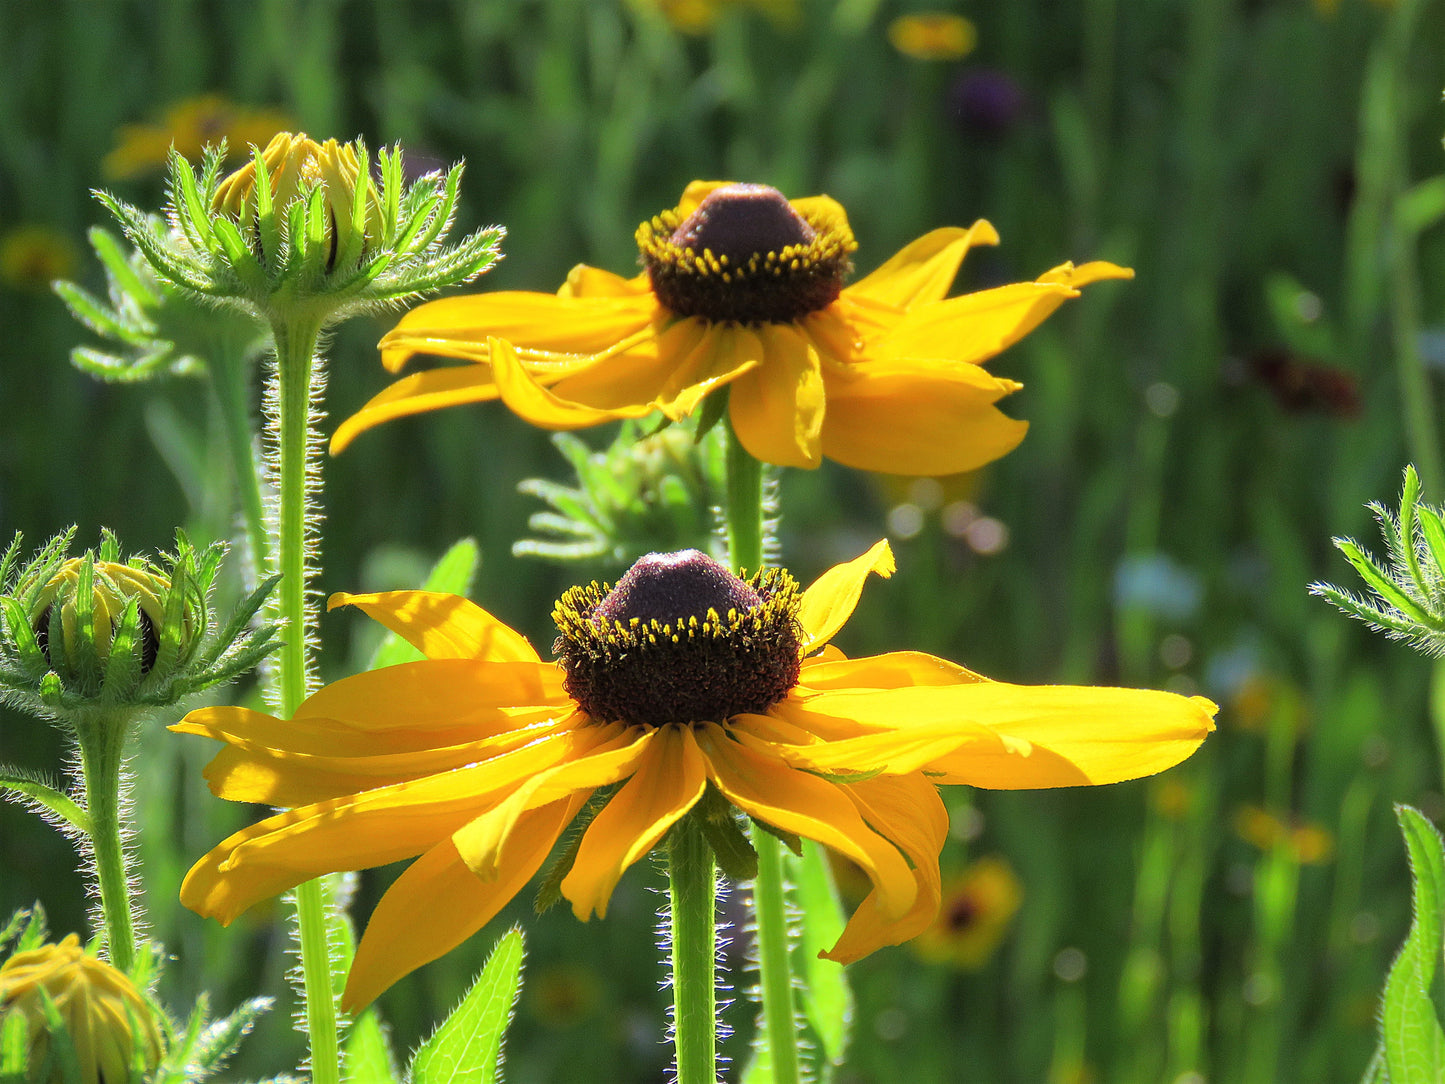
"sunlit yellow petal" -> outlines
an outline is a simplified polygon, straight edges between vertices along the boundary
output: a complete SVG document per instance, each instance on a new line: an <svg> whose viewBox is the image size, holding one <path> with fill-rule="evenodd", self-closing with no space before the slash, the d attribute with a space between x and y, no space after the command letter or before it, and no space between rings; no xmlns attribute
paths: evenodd
<svg viewBox="0 0 1445 1084"><path fill-rule="evenodd" d="M608 271L582 264L573 267L563 285L557 290L558 297L571 298L598 297L627 297L650 293L650 281L645 272L629 279Z"/></svg>
<svg viewBox="0 0 1445 1084"><path fill-rule="evenodd" d="M709 723L698 729L697 740L708 763L709 778L728 800L752 817L775 828L813 840L852 859L866 871L876 887L884 913L896 918L906 913L916 899L916 884L909 868L896 847L868 827L851 802L835 784L751 751L731 739L719 725Z"/></svg>
<svg viewBox="0 0 1445 1084"><path fill-rule="evenodd" d="M706 321L694 318L674 320L665 327L660 325L649 338L573 373L554 387L555 393L571 401L605 409L620 406L643 404L654 405L674 377L678 360L686 357L709 337L709 326Z"/></svg>
<svg viewBox="0 0 1445 1084"><path fill-rule="evenodd" d="M387 421L447 407L494 400L499 396L488 365L465 365L435 369L413 374L396 381L370 400L359 410L340 424L331 437L330 454L339 454L361 433Z"/></svg>
<svg viewBox="0 0 1445 1084"><path fill-rule="evenodd" d="M1052 269L1039 277L1038 282L1055 282L1077 288L1102 280L1129 280L1135 277L1134 269L1122 267L1105 261L1093 261L1076 266L1070 261Z"/></svg>
<svg viewBox="0 0 1445 1084"><path fill-rule="evenodd" d="M811 658L804 661L799 684L806 690L876 689L971 683L988 679L949 661L922 652L901 651L852 659L829 659Z"/></svg>
<svg viewBox="0 0 1445 1084"><path fill-rule="evenodd" d="M699 800L707 783L706 766L689 725L670 725L658 729L656 738L638 761L635 772L589 825L576 855L573 867L561 884L562 893L572 902L576 916L586 922L594 912L600 918L605 917L611 893L627 868L652 850L667 830Z"/></svg>
<svg viewBox="0 0 1445 1084"><path fill-rule="evenodd" d="M488 343L493 375L500 397L511 411L531 424L550 429L565 430L590 426L613 420L642 417L652 410L649 402L628 404L610 408L600 408L568 400L544 387L527 372L510 343L497 338L489 338Z"/></svg>
<svg viewBox="0 0 1445 1084"><path fill-rule="evenodd" d="M673 420L680 420L691 414L704 397L758 366L764 360L757 336L736 328L708 328L695 347L678 361L672 374L656 395L655 405Z"/></svg>
<svg viewBox="0 0 1445 1084"><path fill-rule="evenodd" d="M483 729L497 725L498 709L553 705L564 715L572 706L563 689L561 672L553 663L483 663L468 659L438 659L413 662L357 674L329 684L310 696L294 713L296 719L319 717L344 720L359 729L386 730L397 728L439 729L470 725Z"/></svg>
<svg viewBox="0 0 1445 1084"><path fill-rule="evenodd" d="M754 331L740 327L729 329L729 335L756 336L760 339L764 362L731 383L730 416L740 443L758 460L782 466L813 468L820 464L820 434L824 421L825 393L819 357L810 340L791 325L765 324ZM752 351L750 342L744 349Z"/></svg>
<svg viewBox="0 0 1445 1084"><path fill-rule="evenodd" d="M904 372L860 381L840 381L829 385L828 410L822 432L822 454L846 466L884 473L920 476L940 476L974 470L1008 453L1022 441L1029 424L1009 417L990 404L1006 383L985 390L963 381L931 378ZM982 374L982 370L959 362L956 368Z"/></svg>
<svg viewBox="0 0 1445 1084"><path fill-rule="evenodd" d="M825 194L811 197L802 197L790 200L789 203L798 214L814 220L836 221L847 223L846 209L837 201Z"/></svg>
<svg viewBox="0 0 1445 1084"><path fill-rule="evenodd" d="M560 801L523 815L508 842L495 881L483 882L468 869L448 837L441 840L403 872L381 898L371 916L357 949L342 999L342 1010L355 1015L404 975L451 950L493 918L530 880L580 806L580 801Z"/></svg>
<svg viewBox="0 0 1445 1084"><path fill-rule="evenodd" d="M658 731L618 724L591 727L579 732L584 741L568 756L547 769L518 778L526 779L505 800L456 831L451 838L467 864L479 877L490 878L496 874L498 857L518 819L525 811L577 793L590 793L596 789L628 778L645 756Z"/></svg>
<svg viewBox="0 0 1445 1084"><path fill-rule="evenodd" d="M447 348L479 352L491 335L522 348L560 354L589 355L600 353L649 326L659 309L651 293L579 298L532 292L506 291L447 298L423 304L411 310L379 343L384 367L396 372L415 354L454 356Z"/></svg>
<svg viewBox="0 0 1445 1084"><path fill-rule="evenodd" d="M327 601L328 611L344 605L355 606L421 651L430 659L463 658L500 661L541 662L540 658L526 638L468 599L450 593L419 591L394 591L365 594L334 593Z"/></svg>
<svg viewBox="0 0 1445 1084"><path fill-rule="evenodd" d="M863 297L903 309L915 305L939 300L945 297L968 250L974 245L997 245L1000 239L991 224L979 219L969 229L953 228L936 229L907 245L875 271L847 288L844 293L850 298Z"/></svg>
<svg viewBox="0 0 1445 1084"><path fill-rule="evenodd" d="M871 892L855 912L837 943L822 957L848 964L886 945L902 943L919 934L938 912L941 896L941 878L937 860L948 832L948 814L932 783L916 776L890 776L849 784L842 788L867 822L902 849L912 863L918 893L912 907L900 917L890 918L881 906L877 891Z"/></svg>
<svg viewBox="0 0 1445 1084"><path fill-rule="evenodd" d="M680 218L686 219L715 189L736 183L731 181L710 181L694 180L687 185L676 207L676 211Z"/></svg>
<svg viewBox="0 0 1445 1084"><path fill-rule="evenodd" d="M802 744L772 740L756 726L768 717L743 714L730 719L730 728L743 744L757 753L809 772L839 775L877 773L900 775L918 771L951 754L963 755L978 749L993 757L1010 752L1002 736L980 724L954 720L913 725ZM789 713L782 721L796 723L798 716Z"/></svg>
<svg viewBox="0 0 1445 1084"><path fill-rule="evenodd" d="M859 558L833 567L818 578L803 594L798 618L804 632L803 653L808 654L825 644L841 629L851 615L859 600L864 582L873 572L885 578L890 577L896 568L891 549L886 541L880 541Z"/></svg>

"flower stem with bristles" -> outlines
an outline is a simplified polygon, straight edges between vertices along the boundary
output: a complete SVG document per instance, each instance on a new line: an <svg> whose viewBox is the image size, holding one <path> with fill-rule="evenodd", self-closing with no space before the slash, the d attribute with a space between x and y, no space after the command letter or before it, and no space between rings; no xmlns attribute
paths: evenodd
<svg viewBox="0 0 1445 1084"><path fill-rule="evenodd" d="M124 712L97 711L75 720L89 828L88 839L98 887L110 962L116 969L129 974L136 957L135 919L127 872L121 821L123 749L130 727Z"/></svg>
<svg viewBox="0 0 1445 1084"><path fill-rule="evenodd" d="M310 653L306 600L310 535L308 475L312 436L311 428L313 385L319 377L316 351L320 322L277 322L273 328L276 356L273 424L277 441L277 501L273 547L275 567L281 574L278 606L284 641L276 673L278 706L283 717L290 717L307 695L310 678ZM339 1053L336 1009L322 887L316 880L297 887L295 893L313 1084L338 1084Z"/></svg>
<svg viewBox="0 0 1445 1084"><path fill-rule="evenodd" d="M717 1008L715 971L717 874L712 852L702 831L692 817L685 817L674 828L669 839L668 856L670 903L674 1035L678 1084L714 1084L717 1078Z"/></svg>
<svg viewBox="0 0 1445 1084"><path fill-rule="evenodd" d="M270 565L270 548L266 525L262 480L253 445L255 425L248 400L250 368L244 345L229 336L218 339L211 360L211 382L218 405L227 451L240 501L249 561L248 586L263 578Z"/></svg>
<svg viewBox="0 0 1445 1084"><path fill-rule="evenodd" d="M772 1084L798 1084L800 1079L795 1008L781 842L769 832L754 830L751 837L758 856L758 870L753 893L762 1000L762 1028L771 1058ZM726 518L730 560L735 570L756 571L763 563L764 533L763 465L744 448L729 423L727 455L727 484L728 502Z"/></svg>

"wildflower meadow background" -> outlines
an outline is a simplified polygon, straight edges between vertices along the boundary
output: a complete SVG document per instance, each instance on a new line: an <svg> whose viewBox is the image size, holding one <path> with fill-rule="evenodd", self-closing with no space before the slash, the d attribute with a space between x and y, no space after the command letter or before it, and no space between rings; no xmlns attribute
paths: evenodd
<svg viewBox="0 0 1445 1084"><path fill-rule="evenodd" d="M974 475L916 481L823 467L783 475L782 552L801 582L887 536L899 571L869 589L840 643L850 654L914 647L1007 681L1132 685L1206 695L1219 703L1218 730L1191 760L1157 778L1098 789L993 794L952 788L941 926L851 966L856 1026L839 1082L1325 1082L1358 1080L1375 1047L1380 987L1410 922L1410 875L1391 803L1409 803L1440 820L1445 670L1308 595L1310 582L1351 578L1332 536L1375 539L1368 501L1394 502L1407 461L1419 467L1425 501L1445 500L1438 385L1445 362L1445 9L1436 0L1170 0L956 5L947 32L924 33L903 1L348 1L17 3L0 19L0 541L19 531L36 544L75 523L82 546L112 527L132 552L167 549L180 525L199 546L236 535L204 382L184 375L106 384L70 364L73 347L98 344L50 289L57 277L105 292L86 230L111 223L90 189L158 207L165 153L225 137L237 152L283 128L401 148L423 170L466 160L459 230L505 225L504 260L472 289L552 290L577 262L635 274L634 230L696 178L767 182L793 197L827 192L848 208L862 274L929 228L990 220L1003 244L970 253L957 290L1030 279L1064 259L1104 259L1136 269L1134 281L1098 284L990 366L1026 386L1001 406L1032 426L1019 450ZM552 603L573 582L617 576L630 560L562 566L513 549L545 506L524 479L576 482L560 445L493 403L388 423L325 462L322 592L414 587L453 542L473 538L482 557L472 597L547 651ZM510 920L528 938L523 993L505 1048L509 1081L662 1081L670 1061L655 927L665 877L648 863L620 883L606 919L580 925L564 907L535 918L526 893L465 946L403 980L379 1001L400 1050L415 1046L455 1003ZM224 930L175 903L181 876L198 856L260 812L211 798L199 772L214 750L152 725L137 747L139 847L152 932L177 954L162 996L182 1006L207 989L225 1006L262 993L281 1001L242 1048L230 1080L282 1072L295 1065L284 907L262 904ZM68 841L17 806L0 806L0 916L43 898L53 931L86 930L84 894ZM389 383L374 346L396 319L352 319L330 344L325 433ZM64 744L45 724L0 707L0 760L55 773ZM322 617L320 667L328 680L363 667L376 632L343 610ZM743 1061L753 1013L736 1004L723 1054ZM731 984L748 988L746 929L725 950ZM393 872L364 873L353 912L365 916ZM613 433L594 429L560 444L603 449ZM220 702L259 702L249 679ZM838 870L845 898L866 892Z"/></svg>

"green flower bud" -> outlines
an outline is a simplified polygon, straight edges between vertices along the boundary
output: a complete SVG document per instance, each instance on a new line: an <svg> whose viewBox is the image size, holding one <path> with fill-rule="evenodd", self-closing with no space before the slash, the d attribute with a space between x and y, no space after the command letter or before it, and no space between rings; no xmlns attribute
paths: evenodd
<svg viewBox="0 0 1445 1084"><path fill-rule="evenodd" d="M68 1061L84 1084L139 1084L142 1076L132 1070L138 1059L148 1072L156 1068L162 1056L162 1039L154 1011L123 972L84 952L75 933L59 942L16 953L0 966L0 1025L15 1015L25 1019L27 1036L25 1080L34 1084L63 1084L72 1079L65 1068Z"/></svg>
<svg viewBox="0 0 1445 1084"><path fill-rule="evenodd" d="M36 714L63 719L70 713L90 709L139 709L164 705L242 673L275 648L274 626L248 627L272 585L268 582L241 605L224 628L216 627L209 596L225 547L218 544L199 552L178 532L176 552L153 560L138 556L122 562L116 537L105 531L99 551L68 557L73 529L44 546L30 562L20 565L18 536L0 563L0 699Z"/></svg>

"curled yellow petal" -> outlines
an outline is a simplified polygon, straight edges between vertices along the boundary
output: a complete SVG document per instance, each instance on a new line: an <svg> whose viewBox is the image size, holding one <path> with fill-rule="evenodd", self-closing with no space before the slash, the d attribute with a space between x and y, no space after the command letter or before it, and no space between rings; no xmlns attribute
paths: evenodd
<svg viewBox="0 0 1445 1084"><path fill-rule="evenodd" d="M420 591L394 591L365 594L334 593L327 601L328 610L347 605L357 607L432 659L461 658L507 661L540 662L540 658L526 638L468 599L449 593Z"/></svg>
<svg viewBox="0 0 1445 1084"><path fill-rule="evenodd" d="M873 272L847 288L845 294L851 298L862 297L903 309L918 304L939 300L945 297L967 252L975 245L997 245L1000 238L991 224L981 219L966 229L953 227L937 229L910 243Z"/></svg>
<svg viewBox="0 0 1445 1084"><path fill-rule="evenodd" d="M600 408L564 399L539 383L524 367L511 343L492 337L487 340L493 375L500 397L513 412L529 423L551 429L564 430L584 427L618 419L643 417L652 410L650 404L630 404L609 408Z"/></svg>
<svg viewBox="0 0 1445 1084"><path fill-rule="evenodd" d="M798 618L804 631L803 654L808 654L827 643L842 627L851 615L861 595L862 587L869 574L876 573L887 579L897 569L891 549L885 539L876 544L860 557L834 567L823 574L803 593Z"/></svg>

